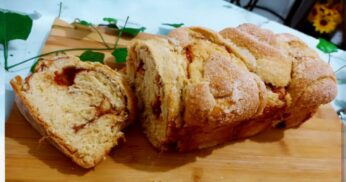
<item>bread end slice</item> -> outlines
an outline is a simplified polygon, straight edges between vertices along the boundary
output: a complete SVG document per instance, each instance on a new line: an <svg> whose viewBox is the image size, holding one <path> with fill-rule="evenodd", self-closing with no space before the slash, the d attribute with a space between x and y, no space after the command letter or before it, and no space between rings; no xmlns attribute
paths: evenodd
<svg viewBox="0 0 346 182"><path fill-rule="evenodd" d="M10 81L16 96L15 101L20 111L34 128L52 144L79 165L84 168L91 168L104 159L107 153L115 146L125 139L121 130L129 124L134 119L135 107L135 102L134 98L121 75L103 65L84 62L69 57L44 61L37 66L41 67L34 73L24 80L19 75ZM64 77L64 70L71 68L81 70L74 75L73 79L73 83L65 85L56 83L70 76ZM62 75L62 79L58 78Z"/></svg>

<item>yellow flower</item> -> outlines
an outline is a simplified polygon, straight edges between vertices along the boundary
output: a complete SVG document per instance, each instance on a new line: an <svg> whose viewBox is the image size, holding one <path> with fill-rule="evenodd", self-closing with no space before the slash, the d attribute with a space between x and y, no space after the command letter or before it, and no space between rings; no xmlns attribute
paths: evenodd
<svg viewBox="0 0 346 182"><path fill-rule="evenodd" d="M316 31L320 33L329 33L333 32L336 28L342 21L342 17L340 13L336 8L331 5L333 5L333 1L329 0L325 1L323 2L325 3L316 3L310 12L308 16L308 21L312 23Z"/></svg>
<svg viewBox="0 0 346 182"><path fill-rule="evenodd" d="M336 28L337 24L334 20L329 18L326 16L321 16L321 17L314 19L313 23L313 27L314 25L316 31L320 33L329 33L333 32Z"/></svg>
<svg viewBox="0 0 346 182"><path fill-rule="evenodd" d="M333 9L331 9L330 12L330 14L326 16L331 16L329 17L335 21L337 25L341 23L342 22L342 18L340 14L337 10Z"/></svg>
<svg viewBox="0 0 346 182"><path fill-rule="evenodd" d="M311 10L308 16L308 21L312 23L317 16L320 16L321 12L319 11L320 7L320 6L317 2Z"/></svg>

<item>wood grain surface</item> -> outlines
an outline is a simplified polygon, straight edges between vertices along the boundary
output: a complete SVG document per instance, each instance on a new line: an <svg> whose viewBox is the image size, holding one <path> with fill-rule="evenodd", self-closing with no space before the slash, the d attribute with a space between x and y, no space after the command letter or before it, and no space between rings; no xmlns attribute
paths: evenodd
<svg viewBox="0 0 346 182"><path fill-rule="evenodd" d="M119 146L114 148L105 160L93 169L87 170L80 168L51 145L35 131L20 113L15 105L5 126L6 167L5 172L7 181L112 181L128 182L147 181L153 182L182 181L202 182L207 181L281 181L323 181L330 182L335 181L340 182L342 177L342 140L343 134L341 122L330 105L321 106L313 118L312 118L296 129L274 129L252 138L232 142L216 147L188 153L159 153L150 145L136 123L125 130L127 141ZM103 47L95 32L75 29L71 26L57 19L53 26L52 31L42 52L65 48L86 47ZM115 37L111 35L106 35L106 41L111 44L115 41ZM130 40L122 39L119 45L126 46ZM141 34L139 38L145 38L152 35ZM74 52L77 56L80 52Z"/></svg>

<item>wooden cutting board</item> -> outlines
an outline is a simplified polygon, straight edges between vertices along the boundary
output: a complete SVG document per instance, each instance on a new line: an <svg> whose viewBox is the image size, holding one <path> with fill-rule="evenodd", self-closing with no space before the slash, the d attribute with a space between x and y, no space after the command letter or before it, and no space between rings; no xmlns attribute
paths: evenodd
<svg viewBox="0 0 346 182"><path fill-rule="evenodd" d="M342 178L342 160L343 128L341 122L330 105L321 106L315 116L296 129L274 129L249 139L232 142L216 147L188 153L160 153L154 150L143 135L138 125L134 125L125 130L127 142L113 149L107 158L93 169L89 170L80 168L42 138L31 126L20 113L15 105L5 126L6 168L6 179L10 181L16 181L20 180L31 181L49 180L56 181L119 181L123 182L148 181L152 182L179 181L191 181L195 182L204 181L276 181L305 181L326 181L330 182L335 181L340 182ZM85 30L74 29L73 26L59 20L56 20L45 46L43 52L66 48L83 47L102 47L96 33ZM111 44L115 41L115 37L111 35L105 35L106 42ZM129 40L121 38L120 45L124 46L128 44ZM145 38L153 35L141 34L139 38ZM81 52L72 52L79 56Z"/></svg>

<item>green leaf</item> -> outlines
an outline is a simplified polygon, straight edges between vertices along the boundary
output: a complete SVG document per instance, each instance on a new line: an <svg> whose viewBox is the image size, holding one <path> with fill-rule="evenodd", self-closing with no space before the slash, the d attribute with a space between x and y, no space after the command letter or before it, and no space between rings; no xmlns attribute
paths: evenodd
<svg viewBox="0 0 346 182"><path fill-rule="evenodd" d="M34 73L35 69L35 68L40 60L39 58L31 67L30 69L31 73Z"/></svg>
<svg viewBox="0 0 346 182"><path fill-rule="evenodd" d="M91 30L92 23L89 22L84 20L81 20L77 18L77 20L76 18L72 24L74 27L78 29Z"/></svg>
<svg viewBox="0 0 346 182"><path fill-rule="evenodd" d="M32 65L30 69L31 73L34 73L35 71L35 69L37 65L39 62L40 61L44 59L42 58L38 58L33 65Z"/></svg>
<svg viewBox="0 0 346 182"><path fill-rule="evenodd" d="M17 39L26 40L28 37L31 31L32 25L32 20L29 16L11 12L6 12L0 11L0 43L3 44L8 41Z"/></svg>
<svg viewBox="0 0 346 182"><path fill-rule="evenodd" d="M126 27L122 29L123 33L127 35L129 35L133 37L134 37L140 32L145 32L143 31L147 28L143 27L139 28L134 28Z"/></svg>
<svg viewBox="0 0 346 182"><path fill-rule="evenodd" d="M116 48L112 53L112 54L115 58L115 62L118 63L122 63L126 62L126 60L128 53L127 48Z"/></svg>
<svg viewBox="0 0 346 182"><path fill-rule="evenodd" d="M12 40L18 39L25 40L27 39L31 31L32 27L32 20L29 16L11 12L0 11L0 44L2 44L4 48L4 52L5 68L7 71L8 63L8 42Z"/></svg>
<svg viewBox="0 0 346 182"><path fill-rule="evenodd" d="M161 25L165 25L170 26L176 28L182 27L184 24L185 23L171 23L173 24L168 23L164 23Z"/></svg>
<svg viewBox="0 0 346 182"><path fill-rule="evenodd" d="M117 25L117 19L108 17L103 18L103 20L107 22L108 22L108 23L107 27L117 29L119 29Z"/></svg>
<svg viewBox="0 0 346 182"><path fill-rule="evenodd" d="M102 19L104 20L102 21L105 21L109 23L110 24L117 24L117 19L108 17L106 17Z"/></svg>
<svg viewBox="0 0 346 182"><path fill-rule="evenodd" d="M92 24L91 23L84 20L80 20L76 22L79 23L81 25L87 26L91 26Z"/></svg>
<svg viewBox="0 0 346 182"><path fill-rule="evenodd" d="M105 57L104 53L96 52L90 50L86 50L88 51L83 52L79 57L81 61L97 62L104 63L104 57Z"/></svg>
<svg viewBox="0 0 346 182"><path fill-rule="evenodd" d="M322 38L319 38L319 42L317 46L318 49L325 53L330 53L337 52L338 50L337 46L330 42Z"/></svg>

